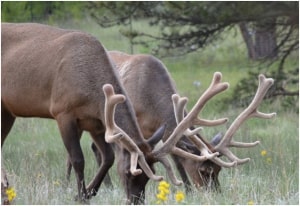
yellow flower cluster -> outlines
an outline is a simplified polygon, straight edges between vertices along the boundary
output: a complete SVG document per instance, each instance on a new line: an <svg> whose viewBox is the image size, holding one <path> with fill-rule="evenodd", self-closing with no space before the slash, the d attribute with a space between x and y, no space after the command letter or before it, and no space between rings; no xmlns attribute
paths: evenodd
<svg viewBox="0 0 300 206"><path fill-rule="evenodd" d="M156 196L158 200L156 203L159 204L164 203L168 200L168 196L170 193L170 189L169 191L170 185L165 181L161 181L158 186L158 190L159 192ZM181 191L179 191L175 193L175 199L178 203L183 201L185 197L184 193Z"/></svg>
<svg viewBox="0 0 300 206"><path fill-rule="evenodd" d="M175 199L177 203L178 201L178 203L183 201L185 197L184 193L181 191L177 191L175 195Z"/></svg>
<svg viewBox="0 0 300 206"><path fill-rule="evenodd" d="M264 157L266 157L265 161L267 162L265 163L271 164L272 162L272 158L271 157L267 157L267 153L268 154L266 150L262 150L261 152L261 156Z"/></svg>
<svg viewBox="0 0 300 206"><path fill-rule="evenodd" d="M167 196L170 192L169 189L170 185L165 181L160 181L159 185L158 186L159 193L156 196L158 200L158 204L159 203L162 201L166 201L167 200Z"/></svg>
<svg viewBox="0 0 300 206"><path fill-rule="evenodd" d="M6 190L6 194L8 198L9 203L10 202L16 197L16 193L14 189L11 187L7 189Z"/></svg>
<svg viewBox="0 0 300 206"><path fill-rule="evenodd" d="M262 150L261 152L261 156L263 156L263 157L267 155L267 151L266 150Z"/></svg>

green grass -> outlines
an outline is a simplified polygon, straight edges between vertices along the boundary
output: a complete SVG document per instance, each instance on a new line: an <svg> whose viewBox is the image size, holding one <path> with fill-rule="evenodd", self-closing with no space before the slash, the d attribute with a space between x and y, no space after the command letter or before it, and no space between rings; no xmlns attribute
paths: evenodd
<svg viewBox="0 0 300 206"><path fill-rule="evenodd" d="M187 194L183 204L278 204L299 204L299 139L298 114L293 112L279 112L276 118L271 120L252 119L246 122L238 131L235 136L235 140L251 141L260 140L261 144L254 148L246 149L233 149L240 158L250 157L251 161L247 164L230 169L222 169L219 178L222 192L218 193L193 189L192 194ZM38 119L23 119L19 118L16 122L5 143L2 150L2 165L6 168L10 184L15 188L17 196L13 204L77 204L73 199L77 191L74 173L71 178L71 182L67 183L65 178L66 166L65 162L67 154L60 137L56 123L52 120ZM189 97L189 109L208 85L215 71L222 71L224 80L232 84L227 92L214 98L202 113L205 118L229 117L231 123L242 109L230 109L220 112L216 111L223 96L231 95L233 86L254 66L247 59L241 37L232 38L226 34L223 41L219 41L205 50L182 57L162 59L176 83L177 88L180 95ZM117 28L101 29L94 23L88 20L83 23L57 24L63 27L84 30L96 36L105 46L109 50L129 51L129 45L126 39L120 36ZM114 186L112 189L102 186L97 196L91 199L90 204L125 204L125 193L120 182L114 166L110 171ZM81 141L86 161L85 174L87 184L91 179L97 168L95 160L90 148L91 138L85 133ZM158 183L149 180L146 193L146 204L156 204L155 194ZM225 131L227 125L211 128L204 128L203 134L207 137L211 137L219 131ZM267 112L281 111L279 104L263 105L262 111ZM176 204L173 196L176 190L184 190L184 188L171 185L171 193L166 204ZM157 163L157 173L166 176L164 169ZM135 53L145 52L145 48L135 47ZM193 81L201 81L201 86L197 87L193 86ZM266 149L267 155L263 157L260 153ZM137 24L140 28L144 24Z"/></svg>

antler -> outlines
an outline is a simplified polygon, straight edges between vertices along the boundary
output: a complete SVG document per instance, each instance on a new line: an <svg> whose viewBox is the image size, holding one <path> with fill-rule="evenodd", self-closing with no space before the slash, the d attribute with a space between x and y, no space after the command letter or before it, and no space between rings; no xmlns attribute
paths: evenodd
<svg viewBox="0 0 300 206"><path fill-rule="evenodd" d="M130 172L134 175L138 175L142 173L142 169L137 169L137 162L149 178L158 181L162 180L164 178L161 176L156 176L152 171L146 161L144 156L142 152L129 136L120 128L116 124L114 120L115 107L118 104L125 101L125 95L115 94L112 85L108 84L103 85L103 89L105 96L105 119L106 131L105 138L106 142L111 143L115 143L124 148L129 152L131 157L130 166Z"/></svg>
<svg viewBox="0 0 300 206"><path fill-rule="evenodd" d="M174 154L199 161L204 161L208 159L212 159L219 155L219 152L211 153L206 146L200 139L191 137L191 139L196 146L202 151L202 156L195 155L187 152L177 147L176 148L176 144L185 133L188 136L192 136L199 131L199 127L194 130L190 130L189 128L194 125L212 126L222 124L226 122L228 118L224 118L216 120L207 120L198 118L198 114L200 113L207 101L217 94L227 89L229 85L227 82L221 83L222 73L216 72L211 83L210 87L204 92L190 112L184 118L184 108L187 102L187 98L181 98L176 94L172 96L173 103L177 124L178 124L171 135L163 145L163 146L153 152L154 156L159 157L171 152ZM231 165L235 163L225 163L228 165Z"/></svg>
<svg viewBox="0 0 300 206"><path fill-rule="evenodd" d="M226 132L223 138L219 144L215 147L216 151L218 151L228 158L229 160L233 161L237 161L238 164L242 164L247 162L251 159L250 158L240 159L233 154L228 148L229 147L239 147L244 148L256 146L259 142L260 141L258 141L251 143L246 143L233 141L233 136L242 123L248 119L248 118L255 117L267 119L273 118L277 114L275 113L268 113L270 114L263 113L258 111L258 107L262 101L269 88L273 85L274 81L272 78L266 78L263 74L259 75L259 85L255 96L251 103L234 121Z"/></svg>
<svg viewBox="0 0 300 206"><path fill-rule="evenodd" d="M198 127L193 130L187 129L184 133L184 135L190 139L193 143L195 145L196 145L204 159L205 161L205 157L206 157L217 164L224 167L230 167L234 166L237 162L225 162L217 157L219 154L218 152L212 153L211 151L203 141L198 137L196 135L201 129L202 131L202 127ZM184 118L184 111L187 101L187 99L183 97L182 98L177 95L173 95L173 103L175 114L177 124L179 124ZM224 119L214 120L199 120L197 121L199 126L214 126L219 125L224 123L229 120L226 118L222 118Z"/></svg>

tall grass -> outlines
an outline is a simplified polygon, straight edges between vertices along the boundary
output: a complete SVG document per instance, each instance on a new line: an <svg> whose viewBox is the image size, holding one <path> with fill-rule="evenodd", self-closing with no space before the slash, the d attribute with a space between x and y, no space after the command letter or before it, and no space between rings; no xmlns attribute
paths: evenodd
<svg viewBox="0 0 300 206"><path fill-rule="evenodd" d="M222 193L194 189L190 194L186 194L183 204L295 204L299 205L299 149L298 114L287 112L278 113L277 118L270 120L252 119L246 122L238 131L234 138L240 141L249 141L261 140L261 145L248 149L233 149L239 158L251 157L251 161L247 164L229 169L221 169L220 178ZM23 119L19 118L16 122L5 143L2 150L2 165L6 168L10 183L16 190L17 196L13 203L18 204L76 204L73 198L77 192L74 173L69 184L66 180L65 175L66 170L65 161L67 156L56 124L53 120L37 119ZM204 50L184 57L163 59L177 85L178 92L183 96L189 97L189 107L194 103L210 82L213 72L222 71L224 80L229 82L233 87L245 75L252 65L247 59L241 37L237 36L233 38L225 35L223 40L218 42ZM98 37L108 50L114 50L129 51L129 42L118 33L119 28L101 29L87 19L87 22L76 24L57 24L62 27L84 30ZM118 177L115 166L110 171L114 186L109 188L102 185L97 196L91 199L90 204L124 204L126 196ZM208 118L229 117L231 123L241 109L231 109L221 112L215 112L223 96L230 95L230 90L215 98L205 109L202 115ZM91 138L85 133L81 143L86 160L85 173L87 183L91 180L97 169L96 162L90 148ZM146 204L156 204L157 183L149 180L146 193ZM209 138L220 131L225 131L227 125L204 129L203 135ZM184 190L184 186L176 187L172 185L169 199L165 204L177 204L172 196L176 190ZM280 110L277 104L263 106L262 111L271 112ZM166 176L164 169L157 163L157 173ZM136 54L146 49L135 47ZM268 153L264 156L260 155L262 150ZM200 82L200 86L193 85L195 81ZM144 26L142 23L136 26Z"/></svg>

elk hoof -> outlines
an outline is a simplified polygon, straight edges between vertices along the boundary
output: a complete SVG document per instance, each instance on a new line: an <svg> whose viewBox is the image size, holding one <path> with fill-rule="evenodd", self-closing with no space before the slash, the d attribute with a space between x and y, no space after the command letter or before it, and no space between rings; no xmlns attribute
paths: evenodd
<svg viewBox="0 0 300 206"><path fill-rule="evenodd" d="M95 189L87 189L87 195L88 199L91 199L92 196L96 196L97 192Z"/></svg>
<svg viewBox="0 0 300 206"><path fill-rule="evenodd" d="M74 199L75 201L80 203L81 204L87 205L90 204L89 199L87 196L89 195L84 195L81 197L80 198L77 194Z"/></svg>

